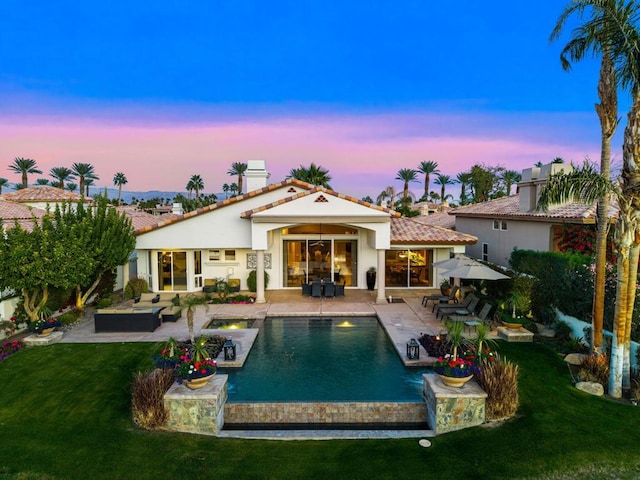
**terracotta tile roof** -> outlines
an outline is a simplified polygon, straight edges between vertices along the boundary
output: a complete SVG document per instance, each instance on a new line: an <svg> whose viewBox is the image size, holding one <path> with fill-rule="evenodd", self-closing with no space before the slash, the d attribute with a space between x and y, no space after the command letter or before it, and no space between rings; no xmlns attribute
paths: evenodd
<svg viewBox="0 0 640 480"><path fill-rule="evenodd" d="M251 198L271 192L284 187L294 185L309 191L296 194L274 203L272 206L285 202L290 201L300 195L307 194L318 191L342 198L382 211L387 212L393 215L397 215L397 213L389 209L371 204L348 196L339 194L327 189L294 179L287 179L287 180L259 189L221 201L181 215L175 215L171 218L160 221L153 225L143 227L135 231L138 235L150 232L158 229L198 215L216 210L242 201ZM254 213L253 209L241 215ZM266 208L254 209L260 211Z"/></svg>
<svg viewBox="0 0 640 480"><path fill-rule="evenodd" d="M36 208L29 207L20 203L5 200L0 197L0 218L4 228L13 228L15 220L26 230L30 231L33 225L33 219L39 219L47 213L44 210Z"/></svg>
<svg viewBox="0 0 640 480"><path fill-rule="evenodd" d="M143 228L155 225L159 222L166 221L178 216L171 213L160 215L154 215L138 209L134 206L122 206L117 208L119 212L123 212L127 217L131 219L132 225L135 231Z"/></svg>
<svg viewBox="0 0 640 480"><path fill-rule="evenodd" d="M36 202L77 202L81 200L90 204L93 200L72 192L55 187L49 186L33 186L0 195L3 199L21 203Z"/></svg>
<svg viewBox="0 0 640 480"><path fill-rule="evenodd" d="M414 221L427 225L436 226L453 230L455 227L455 216L450 215L446 212L437 212L427 215L422 215L411 217Z"/></svg>
<svg viewBox="0 0 640 480"><path fill-rule="evenodd" d="M596 218L596 203L590 204L571 202L551 207L547 212L524 212L519 210L519 194L507 197L503 197L485 202L459 207L451 211L450 215L465 217L501 218L524 219L535 221L554 221L562 222L568 220L577 223L594 223ZM612 218L616 218L618 209L615 200L611 205L609 215Z"/></svg>
<svg viewBox="0 0 640 480"><path fill-rule="evenodd" d="M404 217L391 219L391 245L406 244L438 244L461 245L468 245L477 243L477 238L471 235L457 232L444 228L436 226L426 225L412 218Z"/></svg>

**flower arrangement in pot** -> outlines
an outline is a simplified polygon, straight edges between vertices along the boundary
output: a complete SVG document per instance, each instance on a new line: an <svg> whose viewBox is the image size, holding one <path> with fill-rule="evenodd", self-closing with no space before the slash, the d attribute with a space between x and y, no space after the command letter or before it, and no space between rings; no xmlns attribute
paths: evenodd
<svg viewBox="0 0 640 480"><path fill-rule="evenodd" d="M184 383L188 388L193 389L200 388L207 384L216 371L216 362L209 357L209 353L207 347L207 337L202 336L196 338L189 349L182 351L178 358L174 368L174 373L180 383Z"/></svg>
<svg viewBox="0 0 640 480"><path fill-rule="evenodd" d="M42 336L46 336L51 334L58 327L62 326L61 322L55 318L42 314L41 314L39 319L31 323L29 326L29 330Z"/></svg>
<svg viewBox="0 0 640 480"><path fill-rule="evenodd" d="M468 342L463 335L463 322L446 322L447 333L447 340L451 347L452 353L438 358L433 367L435 373L439 375L445 385L457 387L461 387L473 377L477 370L473 360L473 355L470 359L465 355L458 356L458 349L468 346Z"/></svg>

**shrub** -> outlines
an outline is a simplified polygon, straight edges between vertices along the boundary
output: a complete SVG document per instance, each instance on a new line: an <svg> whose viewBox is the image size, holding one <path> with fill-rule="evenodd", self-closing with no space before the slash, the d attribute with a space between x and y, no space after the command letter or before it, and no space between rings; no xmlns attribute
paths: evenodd
<svg viewBox="0 0 640 480"><path fill-rule="evenodd" d="M257 276L256 270L251 270L248 276L247 283L248 288L250 292L257 292L257 281L256 274ZM264 274L264 285L266 290L268 286L269 276L268 272L265 269Z"/></svg>
<svg viewBox="0 0 640 480"><path fill-rule="evenodd" d="M477 375L477 382L487 394L485 409L485 415L487 420L494 420L508 418L515 415L519 404L518 383L519 368L518 365L503 358L496 354L493 361L483 360L481 363L480 371Z"/></svg>
<svg viewBox="0 0 640 480"><path fill-rule="evenodd" d="M113 301L111 297L107 296L100 299L96 302L96 308L101 309L106 308L112 305Z"/></svg>
<svg viewBox="0 0 640 480"><path fill-rule="evenodd" d="M581 365L579 366L577 376L580 381L586 381L599 383L603 385L606 391L608 385L609 375L609 359L607 355L601 354L591 354L585 357Z"/></svg>
<svg viewBox="0 0 640 480"><path fill-rule="evenodd" d="M149 290L147 281L143 279L138 278L130 279L125 287L124 292L124 299L130 299L138 296L142 293L147 293Z"/></svg>
<svg viewBox="0 0 640 480"><path fill-rule="evenodd" d="M76 322L78 318L78 313L74 311L70 311L60 315L55 319L57 320L64 326L72 324Z"/></svg>
<svg viewBox="0 0 640 480"><path fill-rule="evenodd" d="M555 334L555 338L560 342L564 343L565 342L569 342L572 338L572 330L568 323L561 321L557 321L554 325Z"/></svg>
<svg viewBox="0 0 640 480"><path fill-rule="evenodd" d="M631 384L630 399L637 404L640 400L640 370L633 370L632 373Z"/></svg>
<svg viewBox="0 0 640 480"><path fill-rule="evenodd" d="M172 369L163 369L157 368L149 373L138 372L135 377L132 388L132 411L134 423L143 428L149 430L155 429L165 424L168 417L168 412L164 409L163 397L165 393L172 384L174 380Z"/></svg>

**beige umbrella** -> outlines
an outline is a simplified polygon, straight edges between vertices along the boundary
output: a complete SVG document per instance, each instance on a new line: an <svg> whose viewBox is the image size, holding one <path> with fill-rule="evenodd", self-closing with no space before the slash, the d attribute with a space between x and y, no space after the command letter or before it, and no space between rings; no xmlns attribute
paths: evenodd
<svg viewBox="0 0 640 480"><path fill-rule="evenodd" d="M470 262L474 262L474 260L469 257L465 255L460 256L451 258L433 263L433 267L444 270L451 270L462 266Z"/></svg>
<svg viewBox="0 0 640 480"><path fill-rule="evenodd" d="M454 269L446 271L446 275L450 277L463 279L496 280L508 279L511 278L494 270L479 262L471 260Z"/></svg>

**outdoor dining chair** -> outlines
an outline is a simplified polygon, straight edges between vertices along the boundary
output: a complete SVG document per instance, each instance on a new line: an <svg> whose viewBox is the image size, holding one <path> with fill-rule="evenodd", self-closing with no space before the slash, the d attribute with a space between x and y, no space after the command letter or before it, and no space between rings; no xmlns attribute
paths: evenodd
<svg viewBox="0 0 640 480"><path fill-rule="evenodd" d="M322 295L322 284L318 281L319 282L314 281L311 285L311 296L314 297L320 298Z"/></svg>
<svg viewBox="0 0 640 480"><path fill-rule="evenodd" d="M324 297L334 297L335 295L335 284L332 282L325 282L324 285Z"/></svg>

